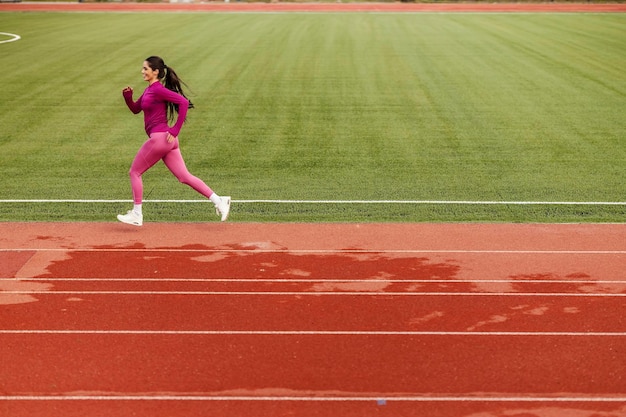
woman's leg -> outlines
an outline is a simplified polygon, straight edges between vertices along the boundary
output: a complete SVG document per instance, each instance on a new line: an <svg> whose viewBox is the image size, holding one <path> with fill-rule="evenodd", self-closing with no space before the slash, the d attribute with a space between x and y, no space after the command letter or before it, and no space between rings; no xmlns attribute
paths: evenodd
<svg viewBox="0 0 626 417"><path fill-rule="evenodd" d="M142 204L143 192L143 185L141 176L150 168L154 165L168 153L174 145L167 142L167 132L160 132L152 134L148 140L144 143L137 153L131 165L129 173L134 203L138 205Z"/></svg>
<svg viewBox="0 0 626 417"><path fill-rule="evenodd" d="M222 221L226 220L229 216L231 197L220 197L200 179L190 173L187 169L178 145L178 139L176 139L174 148L164 156L163 160L168 169L173 173L180 182L189 186L210 200L215 205L217 214L220 216Z"/></svg>
<svg viewBox="0 0 626 417"><path fill-rule="evenodd" d="M189 172L183 159L178 145L178 141L176 139L174 148L166 154L163 158L164 163L180 182L189 186L208 199L210 199L214 193L211 188L206 185L203 181Z"/></svg>
<svg viewBox="0 0 626 417"><path fill-rule="evenodd" d="M142 227L143 221L142 209L143 187L141 175L157 162L172 148L173 144L167 142L167 132L164 133L153 133L150 137L142 146L137 153L133 161L129 172L134 204L133 209L126 214L117 216L118 220L124 223Z"/></svg>

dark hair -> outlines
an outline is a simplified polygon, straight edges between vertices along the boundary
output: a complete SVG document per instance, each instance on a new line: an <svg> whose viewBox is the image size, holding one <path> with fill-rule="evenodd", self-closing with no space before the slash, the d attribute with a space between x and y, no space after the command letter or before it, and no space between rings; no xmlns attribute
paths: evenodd
<svg viewBox="0 0 626 417"><path fill-rule="evenodd" d="M179 94L188 99L184 93L182 88L183 84L186 88L188 86L179 78L174 70L166 65L161 57L155 56L150 56L145 60L152 70L158 70L158 80L164 80L163 83L166 88ZM170 102L167 102L167 112L168 118L171 122L174 118L175 113L178 113L178 105ZM189 100L189 108L193 108L195 106Z"/></svg>

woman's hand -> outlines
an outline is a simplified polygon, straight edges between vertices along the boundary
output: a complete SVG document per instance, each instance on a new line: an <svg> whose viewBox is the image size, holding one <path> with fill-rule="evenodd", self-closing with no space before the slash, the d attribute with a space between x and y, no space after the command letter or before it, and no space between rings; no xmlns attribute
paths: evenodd
<svg viewBox="0 0 626 417"><path fill-rule="evenodd" d="M133 91L132 87L128 86L122 90L123 95L126 96L132 97L133 93Z"/></svg>
<svg viewBox="0 0 626 417"><path fill-rule="evenodd" d="M168 143L171 143L175 141L178 138L172 135L172 134L168 132L167 139Z"/></svg>

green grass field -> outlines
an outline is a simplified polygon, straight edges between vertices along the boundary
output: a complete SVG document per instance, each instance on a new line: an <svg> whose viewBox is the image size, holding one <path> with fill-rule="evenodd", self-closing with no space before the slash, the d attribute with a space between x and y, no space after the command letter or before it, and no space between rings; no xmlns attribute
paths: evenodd
<svg viewBox="0 0 626 417"><path fill-rule="evenodd" d="M191 172L205 180L216 192L241 200L350 200L544 202L625 202L626 192L626 14L304 14L0 13L0 31L21 35L20 41L0 44L0 66L3 75L0 104L1 181L0 199L66 199L129 200L131 195L127 172L134 154L145 139L142 116L129 113L120 94L125 85L134 86L137 98L145 86L139 68L147 55L162 55L188 84L195 105L180 136L182 151ZM244 202L233 204L232 221L348 221L625 222L626 205L424 204L264 203ZM115 214L130 208L130 203L0 203L0 220L115 221ZM208 203L145 203L145 221L217 221ZM144 175L145 198L162 200L201 199L192 189L178 183L161 163Z"/></svg>

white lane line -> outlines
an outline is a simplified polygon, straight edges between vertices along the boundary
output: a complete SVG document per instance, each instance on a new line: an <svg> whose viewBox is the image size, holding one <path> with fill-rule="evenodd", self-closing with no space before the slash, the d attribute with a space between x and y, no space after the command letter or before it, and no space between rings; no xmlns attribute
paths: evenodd
<svg viewBox="0 0 626 417"><path fill-rule="evenodd" d="M599 254L618 255L626 254L626 250L498 250L480 249L476 250L468 249L356 249L335 249L240 249L218 248L194 249L166 248L0 248L0 252L66 252L70 253L83 252L92 252L105 253L109 252L140 253L281 253L304 254L343 254L347 255L354 254L425 254L436 253L449 254L535 254L560 255L564 254L583 255L595 255Z"/></svg>
<svg viewBox="0 0 626 417"><path fill-rule="evenodd" d="M93 330L87 329L83 330L41 329L0 329L0 334L16 334L37 335L41 334L66 335L190 335L206 336L221 335L243 335L292 336L317 335L328 336L503 336L507 337L512 336L575 337L626 337L626 332L562 332L496 331L492 332L470 331L343 331L339 331L269 330Z"/></svg>
<svg viewBox="0 0 626 417"><path fill-rule="evenodd" d="M395 297L404 296L415 296L419 297L426 296L468 296L497 297L501 296L524 297L626 297L626 293L551 293L493 292L396 292L340 291L273 291L159 291L62 291L22 290L0 291L0 294L29 295L147 295L151 296L166 295L213 296L327 296L391 296Z"/></svg>
<svg viewBox="0 0 626 417"><path fill-rule="evenodd" d="M419 396L386 396L384 393L377 397L369 396L235 396L177 395L6 395L0 396L0 401L232 401L241 402L266 401L279 402L283 401L296 402L378 402L382 401L391 402L555 402L559 403L568 402L591 402L595 403L602 402L626 402L626 396L573 396L555 397L545 396L541 397L533 396L513 396L509 397L501 396Z"/></svg>
<svg viewBox="0 0 626 417"><path fill-rule="evenodd" d="M54 278L38 277L30 277L26 278L0 278L0 281L7 281L11 282L22 281L71 282L156 282L160 283L175 282L204 283L336 283L341 284L364 283L427 283L464 284L482 283L543 284L547 283L554 284L626 284L626 278L623 280L601 280L583 279L579 280L539 279L492 279L376 279L299 279L265 278L261 279L255 278L142 278L124 278L80 277L66 278L58 277Z"/></svg>

